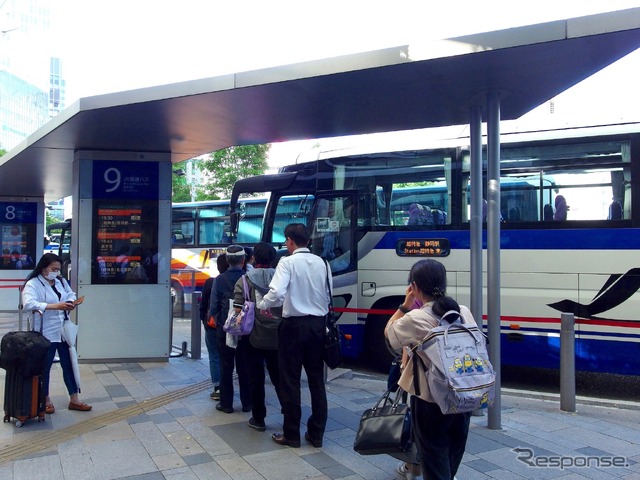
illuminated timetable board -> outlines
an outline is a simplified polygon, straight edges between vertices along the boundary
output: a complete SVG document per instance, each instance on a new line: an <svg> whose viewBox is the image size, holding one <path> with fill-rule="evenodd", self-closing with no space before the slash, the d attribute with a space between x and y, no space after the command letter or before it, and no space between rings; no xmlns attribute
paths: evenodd
<svg viewBox="0 0 640 480"><path fill-rule="evenodd" d="M396 251L397 255L402 256L433 257L444 257L449 255L450 251L450 244L448 239L444 238L433 238L429 239L402 239L397 241L396 246Z"/></svg>

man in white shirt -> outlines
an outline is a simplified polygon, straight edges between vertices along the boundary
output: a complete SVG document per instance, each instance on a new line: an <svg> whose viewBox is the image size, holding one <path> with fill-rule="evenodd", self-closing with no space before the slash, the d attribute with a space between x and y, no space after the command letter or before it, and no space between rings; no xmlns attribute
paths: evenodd
<svg viewBox="0 0 640 480"><path fill-rule="evenodd" d="M257 306L261 310L268 310L271 306L283 304L283 319L279 330L278 351L280 374L280 391L283 415L283 432L273 434L272 438L277 444L293 447L300 447L301 398L300 387L302 366L306 371L311 398L312 413L307 422L306 440L317 448L321 447L327 419L327 401L324 380L324 368L323 357L330 290L332 282L327 265L320 257L311 253L308 248L309 234L305 225L300 223L292 223L285 228L286 247L291 255L280 260L269 286L269 291Z"/></svg>

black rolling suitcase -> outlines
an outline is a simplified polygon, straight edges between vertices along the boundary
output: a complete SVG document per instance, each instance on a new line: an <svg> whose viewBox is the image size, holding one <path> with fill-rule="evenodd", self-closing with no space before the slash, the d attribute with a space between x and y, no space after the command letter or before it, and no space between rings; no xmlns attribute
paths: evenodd
<svg viewBox="0 0 640 480"><path fill-rule="evenodd" d="M4 400L4 422L10 422L12 418L16 419L15 426L20 427L28 420L36 418L40 421L45 421L46 397L43 387L42 378L50 346L50 342L38 331L16 331L5 334L0 343L0 367L6 369Z"/></svg>

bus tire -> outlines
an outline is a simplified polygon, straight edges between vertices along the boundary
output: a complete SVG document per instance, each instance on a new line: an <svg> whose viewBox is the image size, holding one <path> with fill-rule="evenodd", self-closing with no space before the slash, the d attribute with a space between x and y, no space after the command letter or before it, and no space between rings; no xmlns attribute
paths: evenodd
<svg viewBox="0 0 640 480"><path fill-rule="evenodd" d="M184 316L184 292L182 286L176 282L171 282L171 294L173 302L173 316L179 318Z"/></svg>
<svg viewBox="0 0 640 480"><path fill-rule="evenodd" d="M366 355L367 361L370 367L382 373L388 373L395 355L389 350L384 333L384 329L390 316L378 315L370 315L366 321L364 338Z"/></svg>

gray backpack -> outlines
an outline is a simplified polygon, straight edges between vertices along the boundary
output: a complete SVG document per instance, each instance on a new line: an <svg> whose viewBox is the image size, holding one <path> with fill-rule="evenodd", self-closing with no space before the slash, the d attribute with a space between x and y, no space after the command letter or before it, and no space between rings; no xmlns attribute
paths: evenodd
<svg viewBox="0 0 640 480"><path fill-rule="evenodd" d="M432 399L440 408L443 414L453 414L467 412L490 406L494 402L496 374L489 360L484 334L475 326L468 326L462 323L460 317L451 324L442 319L452 312L459 316L458 312L451 311L444 314L440 321L440 325L432 329L428 335L417 345L413 348L414 376L414 387L416 395L420 395L418 376L420 372L424 372ZM420 354L427 357L431 364L428 370Z"/></svg>

